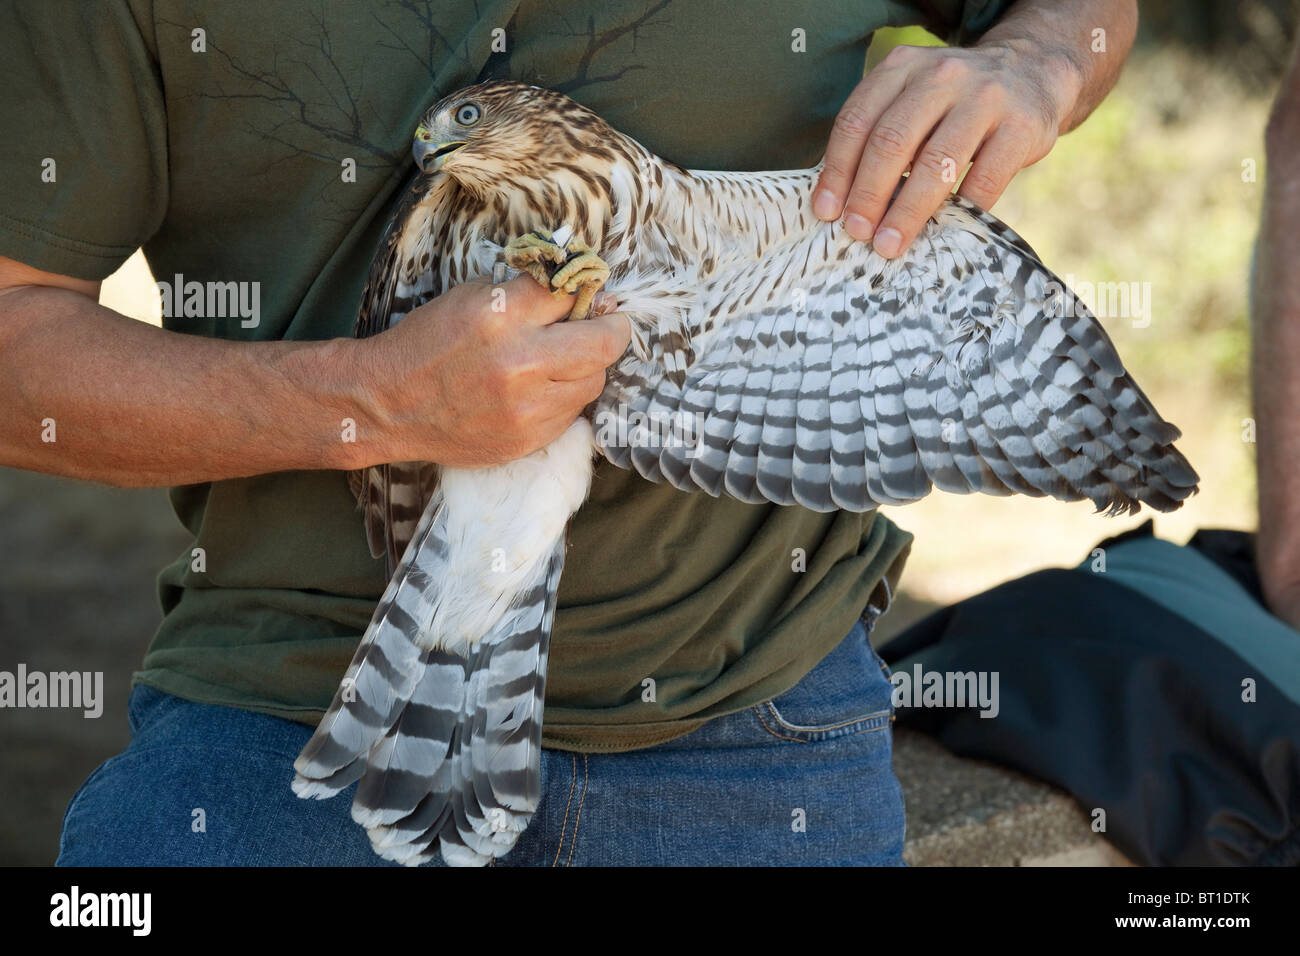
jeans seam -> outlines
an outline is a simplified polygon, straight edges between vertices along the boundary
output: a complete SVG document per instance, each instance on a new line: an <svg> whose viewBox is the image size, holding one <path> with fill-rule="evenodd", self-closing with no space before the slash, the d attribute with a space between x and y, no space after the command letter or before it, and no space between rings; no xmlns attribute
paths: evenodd
<svg viewBox="0 0 1300 956"><path fill-rule="evenodd" d="M770 699L763 704L769 711L774 721L784 729L795 732L819 732L837 730L862 722L878 719L890 711L882 710L849 718L839 723L821 726L804 726L792 724L785 720L773 703Z"/></svg>
<svg viewBox="0 0 1300 956"><path fill-rule="evenodd" d="M231 752L241 754L255 754L272 757L281 760L293 755L288 751L275 750L260 746L245 747L231 743L211 744L211 745L190 741L173 743L153 744L137 747L132 743L109 759L113 759L152 755L156 753L180 750L200 750L204 752Z"/></svg>
<svg viewBox="0 0 1300 956"><path fill-rule="evenodd" d="M576 845L582 812L588 787L589 771L588 756L585 752L583 756L584 770L584 785L575 817L575 827L570 839L570 852L566 860L566 868L570 866Z"/></svg>
<svg viewBox="0 0 1300 956"><path fill-rule="evenodd" d="M781 722L782 726L803 733L812 735L853 725L855 723L878 724L874 726L864 726L857 730L824 739L834 739L879 731L889 728L894 716L887 711L881 711L874 714L866 715L836 726L827 728L799 728ZM763 728L771 735L780 739L801 743L816 743L822 740L809 736L792 736L778 732L772 728L764 717L760 705L756 705L753 709ZM881 722L879 719L887 715L891 719ZM769 701L765 706L774 711ZM780 719L774 712L774 719Z"/></svg>
<svg viewBox="0 0 1300 956"><path fill-rule="evenodd" d="M572 754L573 764L573 773L570 791L561 827L560 835L560 839L552 865L554 867L558 866L558 861L563 845L566 830L569 811L571 807L573 793L576 786L576 771L577 767L576 754Z"/></svg>

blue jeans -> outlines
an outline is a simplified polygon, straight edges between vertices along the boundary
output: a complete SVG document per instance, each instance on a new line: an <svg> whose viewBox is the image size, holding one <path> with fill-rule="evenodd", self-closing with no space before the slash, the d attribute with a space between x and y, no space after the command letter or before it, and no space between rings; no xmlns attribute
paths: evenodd
<svg viewBox="0 0 1300 956"><path fill-rule="evenodd" d="M541 808L513 851L496 865L902 865L904 814L901 789L891 767L891 690L886 667L867 641L867 627L861 623L795 687L774 700L710 721L692 734L646 749L609 755L543 751ZM289 788L293 761L313 731L305 725L247 711L187 701L140 685L128 701L132 738L126 750L97 768L73 797L64 818L58 865L391 865L374 854L364 833L349 817L353 787L326 801L296 799Z"/></svg>

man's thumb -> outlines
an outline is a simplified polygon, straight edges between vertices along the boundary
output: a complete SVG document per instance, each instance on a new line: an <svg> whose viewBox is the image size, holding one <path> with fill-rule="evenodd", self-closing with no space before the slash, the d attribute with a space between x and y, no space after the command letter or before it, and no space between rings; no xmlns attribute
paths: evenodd
<svg viewBox="0 0 1300 956"><path fill-rule="evenodd" d="M497 303L502 303L504 310L536 325L549 325L567 316L573 307L574 297L563 293L555 293L545 288L529 275L524 275L498 286L493 286L494 308L500 308Z"/></svg>

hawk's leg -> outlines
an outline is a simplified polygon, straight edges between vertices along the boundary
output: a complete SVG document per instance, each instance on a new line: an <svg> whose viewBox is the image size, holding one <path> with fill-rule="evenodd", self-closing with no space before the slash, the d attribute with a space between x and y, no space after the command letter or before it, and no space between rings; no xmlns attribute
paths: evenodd
<svg viewBox="0 0 1300 956"><path fill-rule="evenodd" d="M512 268L529 273L537 281L557 294L576 295L568 320L579 320L588 317L593 299L610 275L609 268L592 249L580 240L572 239L565 245L558 244L552 235L539 231L514 238L505 246L504 259Z"/></svg>

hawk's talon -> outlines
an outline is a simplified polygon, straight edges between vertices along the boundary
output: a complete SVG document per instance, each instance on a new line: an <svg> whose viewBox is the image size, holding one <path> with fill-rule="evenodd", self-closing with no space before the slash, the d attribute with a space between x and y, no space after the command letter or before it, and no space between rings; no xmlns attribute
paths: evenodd
<svg viewBox="0 0 1300 956"><path fill-rule="evenodd" d="M549 287L551 280L550 271L545 267L547 262L557 266L563 264L567 257L566 251L553 240L551 234L539 230L510 239L504 250L504 260L511 268L526 272L544 287Z"/></svg>
<svg viewBox="0 0 1300 956"><path fill-rule="evenodd" d="M511 268L526 272L555 295L576 295L568 320L579 320L588 317L594 297L609 277L610 269L591 248L578 239L571 239L565 247L555 242L553 235L539 230L509 240L504 251L504 260Z"/></svg>
<svg viewBox="0 0 1300 956"><path fill-rule="evenodd" d="M579 240L574 240L568 245L573 254L551 279L552 289L570 294L576 293L576 299L569 316L569 321L588 318L592 302L610 275L610 268L596 253Z"/></svg>

